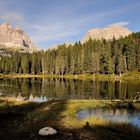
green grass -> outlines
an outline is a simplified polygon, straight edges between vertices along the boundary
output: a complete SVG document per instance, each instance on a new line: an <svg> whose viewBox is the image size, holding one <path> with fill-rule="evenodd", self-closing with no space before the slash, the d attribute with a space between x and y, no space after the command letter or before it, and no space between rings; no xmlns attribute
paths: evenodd
<svg viewBox="0 0 140 140"><path fill-rule="evenodd" d="M99 118L94 117L83 120L78 120L76 117L76 112L82 109L100 107L125 108L129 108L131 103L131 107L135 108L140 109L140 103L134 103L129 100L124 101L120 100L77 100L57 101L53 100L48 102L40 103L28 102L22 101L17 101L10 98L4 99L6 98L0 98L0 117L1 121L0 128L1 132L8 132L4 134L0 133L1 140L3 138L7 140L11 138L16 139L14 138L27 139L34 139L41 140L45 138L38 136L38 130L43 127L47 126L51 126L56 129L60 132L55 137L51 137L50 140L57 139L67 139L68 135L72 134L73 139L79 139L79 137L83 137L82 139L86 139L84 137L90 137L91 139L95 138L101 140L106 140L114 138L114 140L121 139L131 139L133 135L133 139L140 139L140 131L135 127L130 124L123 123L116 123ZM88 129L85 125L87 121L90 124Z"/></svg>

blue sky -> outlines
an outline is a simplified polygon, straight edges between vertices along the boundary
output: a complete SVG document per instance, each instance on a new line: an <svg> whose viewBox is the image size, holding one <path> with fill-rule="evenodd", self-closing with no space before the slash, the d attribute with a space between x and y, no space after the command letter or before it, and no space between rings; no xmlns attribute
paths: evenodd
<svg viewBox="0 0 140 140"><path fill-rule="evenodd" d="M33 41L39 48L46 49L51 46L55 44L60 44L66 42L75 42L80 40L89 29L94 28L101 28L111 24L119 24L123 26L128 27L130 30L135 32L140 31L140 0L0 0L0 24L4 21L8 21L10 23L14 26L17 24L31 37Z"/></svg>

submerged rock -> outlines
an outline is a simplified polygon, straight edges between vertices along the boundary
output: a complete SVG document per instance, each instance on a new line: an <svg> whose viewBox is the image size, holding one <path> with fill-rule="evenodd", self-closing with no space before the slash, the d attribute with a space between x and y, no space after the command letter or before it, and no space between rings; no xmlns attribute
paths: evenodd
<svg viewBox="0 0 140 140"><path fill-rule="evenodd" d="M51 127L45 127L39 130L39 135L44 136L53 135L57 133L57 131Z"/></svg>

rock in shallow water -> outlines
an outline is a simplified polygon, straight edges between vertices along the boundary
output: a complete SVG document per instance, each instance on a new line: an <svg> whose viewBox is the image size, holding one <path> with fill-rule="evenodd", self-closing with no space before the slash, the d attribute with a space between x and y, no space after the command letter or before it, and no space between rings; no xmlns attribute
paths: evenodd
<svg viewBox="0 0 140 140"><path fill-rule="evenodd" d="M53 135L57 133L57 131L51 127L45 127L39 130L39 135L44 136Z"/></svg>

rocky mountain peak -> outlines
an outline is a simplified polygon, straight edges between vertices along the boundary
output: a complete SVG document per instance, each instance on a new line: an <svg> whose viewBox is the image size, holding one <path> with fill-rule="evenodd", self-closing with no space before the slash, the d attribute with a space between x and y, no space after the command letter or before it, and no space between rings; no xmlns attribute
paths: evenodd
<svg viewBox="0 0 140 140"><path fill-rule="evenodd" d="M0 27L0 48L8 49L10 48L12 50L17 50L25 52L33 52L37 50L38 50L36 46L33 43L28 35L21 29L19 28L21 27L17 26L15 28L11 26L8 22L5 22L1 24Z"/></svg>
<svg viewBox="0 0 140 140"><path fill-rule="evenodd" d="M81 42L83 42L83 43L87 41L91 38L92 39L99 39L99 40L103 38L107 40L109 40L113 38L114 37L117 39L121 37L123 37L128 36L131 32L130 30L122 26L118 25L111 25L104 28L99 29L101 28L95 28L88 31L84 36Z"/></svg>

